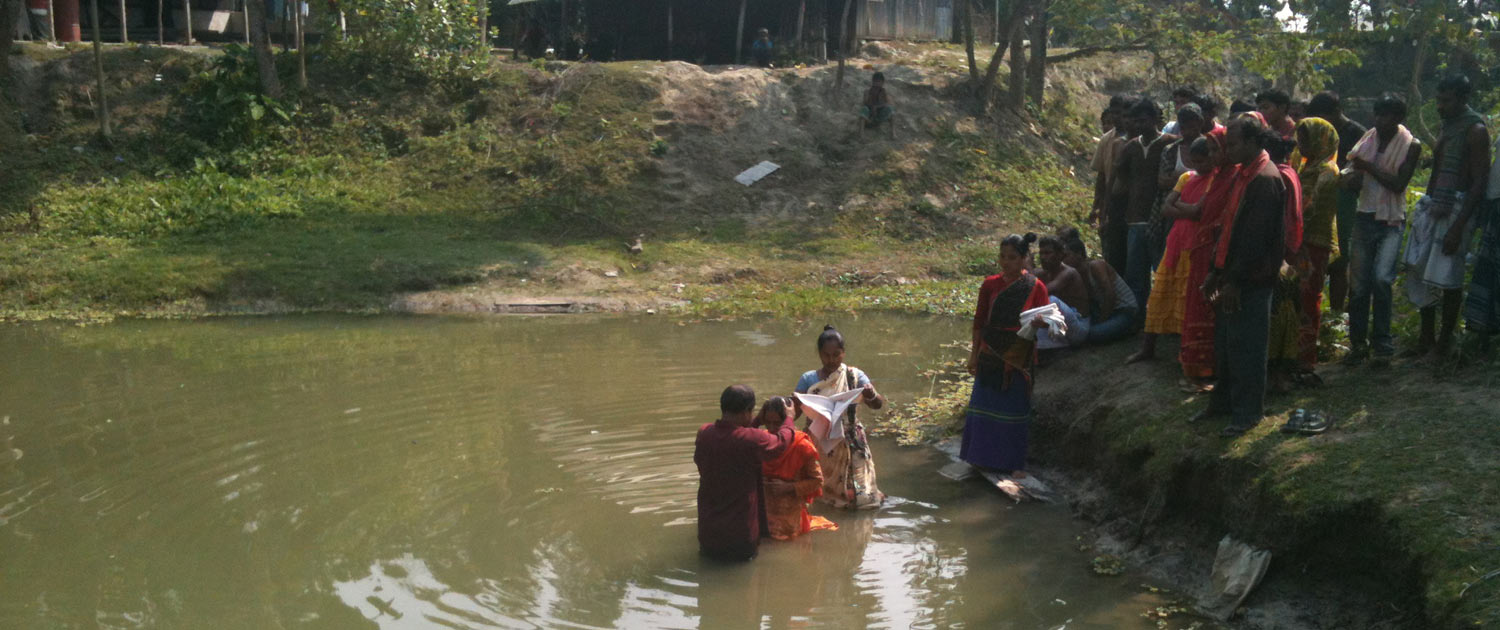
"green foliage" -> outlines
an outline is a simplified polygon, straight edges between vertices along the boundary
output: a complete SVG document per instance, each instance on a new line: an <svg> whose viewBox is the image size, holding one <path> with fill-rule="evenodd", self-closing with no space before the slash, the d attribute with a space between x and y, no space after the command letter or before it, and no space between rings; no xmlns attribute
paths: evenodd
<svg viewBox="0 0 1500 630"><path fill-rule="evenodd" d="M346 39L333 38L325 44L331 57L360 74L377 81L391 78L422 81L464 78L484 66L485 55L480 42L479 20L481 4L468 0L431 0L419 3L405 0L345 0L339 4L347 19L349 35Z"/></svg>
<svg viewBox="0 0 1500 630"><path fill-rule="evenodd" d="M184 136L222 148L259 145L279 138L297 112L295 100L274 98L261 94L254 52L251 48L233 43L224 49L224 54L215 58L210 67L189 80L178 99L176 117Z"/></svg>

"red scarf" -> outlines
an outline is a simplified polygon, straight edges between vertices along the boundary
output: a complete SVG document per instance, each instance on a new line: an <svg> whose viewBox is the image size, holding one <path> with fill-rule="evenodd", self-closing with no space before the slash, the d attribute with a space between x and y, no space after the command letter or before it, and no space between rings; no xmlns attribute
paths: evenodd
<svg viewBox="0 0 1500 630"><path fill-rule="evenodd" d="M1215 254L1215 268L1221 269L1225 267L1238 212L1249 184L1261 171L1265 167L1271 164L1269 154L1263 150L1249 163L1240 165L1237 172L1230 178L1232 185L1223 212L1221 221L1223 228L1220 233Z"/></svg>
<svg viewBox="0 0 1500 630"><path fill-rule="evenodd" d="M1299 176L1295 169L1286 164L1279 164L1278 170L1287 189L1286 206L1284 212L1284 218L1286 258L1289 259L1301 249L1303 235L1302 190Z"/></svg>
<svg viewBox="0 0 1500 630"><path fill-rule="evenodd" d="M1189 248L1194 249L1211 246L1218 242L1220 226L1226 202L1233 187L1237 166L1227 165L1209 172L1211 179L1200 203L1199 230ZM1218 127L1204 135L1220 152L1224 151L1225 127Z"/></svg>

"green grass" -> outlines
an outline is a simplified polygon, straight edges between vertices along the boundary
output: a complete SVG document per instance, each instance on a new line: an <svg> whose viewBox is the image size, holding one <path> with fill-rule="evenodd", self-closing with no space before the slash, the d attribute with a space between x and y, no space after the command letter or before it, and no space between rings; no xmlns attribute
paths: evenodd
<svg viewBox="0 0 1500 630"><path fill-rule="evenodd" d="M1500 581L1479 579L1500 567L1500 433L1496 429L1500 365L1492 356L1459 370L1436 374L1428 367L1400 364L1387 371L1324 366L1325 387L1269 398L1267 419L1248 435L1229 441L1216 436L1222 422L1193 426L1185 421L1205 403L1176 391L1176 362L1164 360L1127 370L1120 367L1134 344L1120 344L1075 352L1038 371L1036 394L1040 417L1034 433L1034 452L1051 463L1086 467L1105 476L1115 487L1144 498L1159 493L1193 520L1275 549L1292 564L1311 563L1321 570L1392 579L1414 569L1428 617L1440 627L1496 627L1500 622ZM934 381L930 394L895 410L871 430L914 442L929 441L957 433L973 382L959 370L965 345L956 343L950 359L925 374ZM1332 412L1338 421L1329 434L1312 438L1286 436L1277 431L1291 410L1300 407ZM1390 595L1400 598L1402 584L1392 584Z"/></svg>

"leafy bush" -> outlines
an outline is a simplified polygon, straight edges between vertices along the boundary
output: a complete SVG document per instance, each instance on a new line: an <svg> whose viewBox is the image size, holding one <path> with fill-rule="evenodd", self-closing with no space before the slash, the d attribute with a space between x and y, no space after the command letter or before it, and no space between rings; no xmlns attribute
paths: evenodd
<svg viewBox="0 0 1500 630"><path fill-rule="evenodd" d="M420 4L402 0L346 0L340 4L348 23L348 36L342 39L332 39L324 44L332 58L371 80L394 79L409 81L464 79L484 66L479 27L480 4L467 0L432 0Z"/></svg>
<svg viewBox="0 0 1500 630"><path fill-rule="evenodd" d="M224 54L216 59L208 69L192 78L184 88L177 104L176 115L180 130L187 136L221 148L255 146L280 137L279 133L298 111L295 101L288 99L277 99L261 94L253 49L242 45L234 44L226 47ZM291 67L283 63L279 67Z"/></svg>

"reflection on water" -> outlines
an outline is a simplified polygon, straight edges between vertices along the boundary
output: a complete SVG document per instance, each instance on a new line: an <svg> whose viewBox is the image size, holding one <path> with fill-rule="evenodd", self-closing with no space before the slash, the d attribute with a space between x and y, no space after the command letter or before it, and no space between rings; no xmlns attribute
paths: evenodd
<svg viewBox="0 0 1500 630"><path fill-rule="evenodd" d="M718 392L729 382L748 382L764 395L788 392L801 372L816 366L813 340L823 323L726 322L684 325L661 319L560 317L491 319L306 317L185 322L130 322L98 327L33 326L0 328L0 346L9 358L0 373L0 627L217 628L722 628L865 627L1108 628L1137 626L1147 604L1130 581L1096 579L1073 539L1078 530L1061 508L1010 505L977 484L953 484L934 472L944 460L932 451L875 442L882 487L893 499L878 513L826 513L841 526L788 543L767 543L755 562L724 566L696 555L692 442L697 426L715 417ZM850 341L850 358L898 402L928 388L916 369L962 332L960 322L890 316L838 322Z"/></svg>

